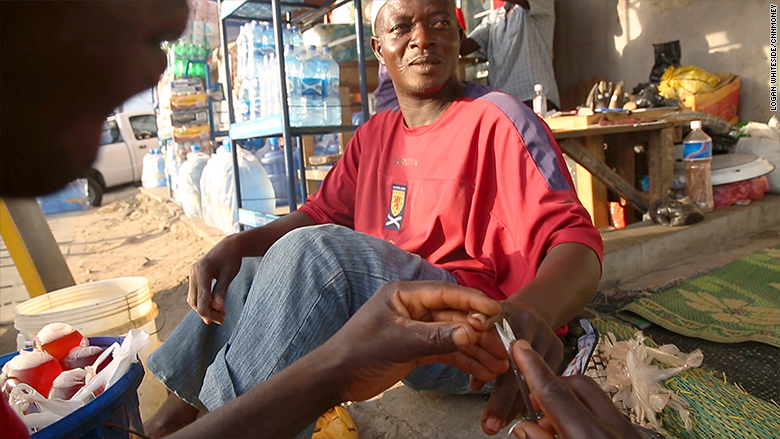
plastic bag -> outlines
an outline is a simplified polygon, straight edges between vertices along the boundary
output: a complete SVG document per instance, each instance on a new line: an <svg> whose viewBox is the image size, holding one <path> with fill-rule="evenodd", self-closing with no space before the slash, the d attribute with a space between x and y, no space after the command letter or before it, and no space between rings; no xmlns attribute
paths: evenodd
<svg viewBox="0 0 780 439"><path fill-rule="evenodd" d="M769 181L766 175L755 178L721 185L713 186L713 192L714 208L727 207L734 204L741 205L748 205L751 201L761 199L769 189Z"/></svg>
<svg viewBox="0 0 780 439"><path fill-rule="evenodd" d="M682 353L675 345L664 345L658 348L652 348L644 344L646 338L642 332L637 332L633 339L618 342L614 334L610 333L600 339L594 361L603 362L607 366L599 373L595 373L595 369L589 368L585 374L594 378L611 397L617 408L629 417L633 423L659 431L664 432L657 416L667 405L678 412L686 428L689 432L692 427L688 403L673 391L662 387L661 382L688 369L701 366L704 356L699 348L688 354ZM654 361L671 367L661 369Z"/></svg>
<svg viewBox="0 0 780 439"><path fill-rule="evenodd" d="M720 77L709 72L697 66L686 66L676 67L670 66L666 70L661 78L658 88L660 95L667 99L680 99L694 94L709 93L715 90L720 82Z"/></svg>
<svg viewBox="0 0 780 439"><path fill-rule="evenodd" d="M192 218L198 218L202 217L201 204L200 180L204 169L209 159L209 155L201 152L196 152L187 154L187 159L180 167L178 173L177 191L176 195L182 206L185 215Z"/></svg>
<svg viewBox="0 0 780 439"><path fill-rule="evenodd" d="M227 235L237 233L239 229L232 155L226 148L220 147L207 163L202 172L200 183L202 215L205 223L220 230ZM264 168L254 155L239 147L237 151L238 156L239 174L241 183L242 203L243 208L256 212L273 213L276 205L274 189Z"/></svg>
<svg viewBox="0 0 780 439"><path fill-rule="evenodd" d="M48 399L26 384L19 384L10 392L9 401L12 408L22 420L31 432L49 425L68 415L93 399L96 394L100 394L124 376L132 364L138 361L138 353L148 343L149 335L145 331L137 329L131 329L125 337L121 345L115 343L107 348L95 362L95 366L101 364L109 355L113 355L113 360L102 370L95 375L93 366L86 366L88 371L86 384L67 401L59 399Z"/></svg>
<svg viewBox="0 0 780 439"><path fill-rule="evenodd" d="M749 136L751 137L740 137L737 142L735 149L735 153L745 153L754 154L764 158L774 165L775 169L767 175L769 188L768 191L772 193L780 193L780 131L777 118L773 116L767 124L751 122L747 124L740 129L740 134Z"/></svg>

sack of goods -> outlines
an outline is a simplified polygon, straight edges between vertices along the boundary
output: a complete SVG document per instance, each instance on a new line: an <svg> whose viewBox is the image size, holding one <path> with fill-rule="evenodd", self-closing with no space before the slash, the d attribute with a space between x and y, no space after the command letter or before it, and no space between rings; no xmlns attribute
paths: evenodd
<svg viewBox="0 0 780 439"><path fill-rule="evenodd" d="M177 195L182 205L185 215L192 218L200 218L202 215L200 201L200 180L204 169L209 159L209 155L201 152L200 145L193 145L190 153L187 154L187 160L183 163L179 169L177 186L178 190Z"/></svg>
<svg viewBox="0 0 780 439"><path fill-rule="evenodd" d="M220 230L227 235L239 232L238 215L235 187L235 180L231 150L232 146L227 139L223 144L209 160L203 169L200 181L201 205L203 219L206 224ZM242 207L251 211L272 214L276 208L274 188L265 170L259 160L251 153L239 147L237 152L241 192Z"/></svg>

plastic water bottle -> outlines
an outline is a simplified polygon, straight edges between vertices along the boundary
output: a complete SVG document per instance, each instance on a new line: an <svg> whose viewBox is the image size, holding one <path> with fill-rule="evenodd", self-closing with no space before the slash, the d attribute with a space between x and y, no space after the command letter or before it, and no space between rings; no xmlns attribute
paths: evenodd
<svg viewBox="0 0 780 439"><path fill-rule="evenodd" d="M293 26L291 29L291 44L295 47L301 47L303 44L303 38L299 26Z"/></svg>
<svg viewBox="0 0 780 439"><path fill-rule="evenodd" d="M542 84L535 84L534 87L535 95L533 99L533 111L540 117L544 118L547 113L547 100L546 96L544 92L544 88Z"/></svg>
<svg viewBox="0 0 780 439"><path fill-rule="evenodd" d="M264 102L261 93L262 92L260 84L259 78L252 78L246 81L249 83L249 117L251 121L263 117L263 108Z"/></svg>
<svg viewBox="0 0 780 439"><path fill-rule="evenodd" d="M263 113L265 115L275 115L281 113L281 106L279 86L280 82L277 57L275 51L265 55L265 59L261 84L263 105L265 106Z"/></svg>
<svg viewBox="0 0 780 439"><path fill-rule="evenodd" d="M252 32L251 47L252 52L250 62L253 66L253 77L259 77L263 62L265 53L265 48L263 45L263 24L253 22Z"/></svg>
<svg viewBox="0 0 780 439"><path fill-rule="evenodd" d="M240 27L240 30L236 40L237 64L237 78L242 81L247 77L247 64L249 56L248 50L249 44L249 39L247 32L249 25L245 24Z"/></svg>
<svg viewBox="0 0 780 439"><path fill-rule="evenodd" d="M251 94L252 82L251 78L245 78L242 82L239 91L236 109L236 116L237 122L243 122L251 120L251 110L252 98Z"/></svg>
<svg viewBox="0 0 780 439"><path fill-rule="evenodd" d="M705 213L713 210L714 206L711 174L712 140L702 129L702 124L700 120L695 120L690 122L691 132L683 139L683 158L685 165L685 173L687 194Z"/></svg>
<svg viewBox="0 0 780 439"><path fill-rule="evenodd" d="M332 57L330 47L324 47L321 62L324 83L323 94L323 113L324 125L331 126L337 126L342 124L342 114L340 94L340 73L338 64Z"/></svg>
<svg viewBox="0 0 780 439"><path fill-rule="evenodd" d="M292 44L285 46L285 64L286 84L290 122L291 126L299 127L303 125L303 114L300 108L301 98L300 72L301 68L301 63L296 55L294 46Z"/></svg>
<svg viewBox="0 0 780 439"><path fill-rule="evenodd" d="M308 47L306 54L306 58L302 60L302 68L301 83L302 87L301 96L302 94L301 102L304 112L304 126L319 126L323 125L322 108L323 83L320 66L320 57L318 56L316 47L312 45Z"/></svg>
<svg viewBox="0 0 780 439"><path fill-rule="evenodd" d="M261 33L262 37L261 42L262 49L264 54L268 54L275 51L275 47L274 30L271 24L261 24Z"/></svg>
<svg viewBox="0 0 780 439"><path fill-rule="evenodd" d="M144 157L142 165L142 186L145 188L165 187L167 184L165 174L165 163L159 149L152 147Z"/></svg>

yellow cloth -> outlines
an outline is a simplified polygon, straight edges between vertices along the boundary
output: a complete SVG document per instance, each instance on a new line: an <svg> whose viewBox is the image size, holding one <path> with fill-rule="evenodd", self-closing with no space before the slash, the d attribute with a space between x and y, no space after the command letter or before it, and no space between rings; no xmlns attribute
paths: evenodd
<svg viewBox="0 0 780 439"><path fill-rule="evenodd" d="M696 66L682 66L678 67L670 66L665 71L660 80L658 88L660 95L667 99L681 99L694 94L710 93L716 89L720 82L720 78L716 75Z"/></svg>

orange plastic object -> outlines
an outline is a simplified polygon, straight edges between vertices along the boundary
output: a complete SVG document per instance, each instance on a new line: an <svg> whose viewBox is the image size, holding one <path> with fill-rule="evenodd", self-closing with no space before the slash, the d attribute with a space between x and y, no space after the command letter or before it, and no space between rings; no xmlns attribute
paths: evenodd
<svg viewBox="0 0 780 439"><path fill-rule="evenodd" d="M61 362L69 353L75 347L80 346L84 337L80 332L74 329L71 333L62 336L47 343L36 343L39 345L40 349L48 353Z"/></svg>
<svg viewBox="0 0 780 439"><path fill-rule="evenodd" d="M52 356L45 352L33 351L34 352L24 353L16 356L8 362L8 377L16 379L31 386L42 395L48 395L54 380L62 371L60 363Z"/></svg>

